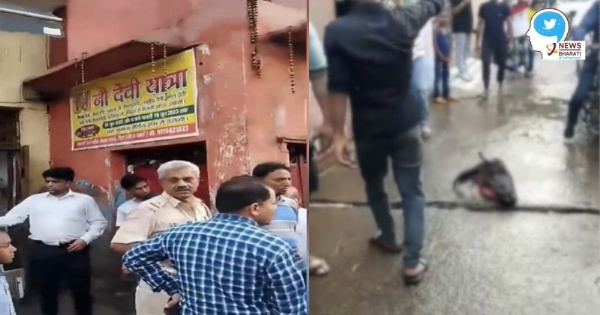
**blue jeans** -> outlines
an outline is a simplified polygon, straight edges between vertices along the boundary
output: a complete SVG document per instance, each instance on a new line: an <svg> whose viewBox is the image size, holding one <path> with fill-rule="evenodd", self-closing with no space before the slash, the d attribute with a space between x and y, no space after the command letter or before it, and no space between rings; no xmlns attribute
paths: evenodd
<svg viewBox="0 0 600 315"><path fill-rule="evenodd" d="M577 123L579 114L587 98L589 93L593 87L593 82L597 72L599 63L598 59L594 56L584 60L584 63L580 73L577 86L568 105L568 118L567 125L573 128Z"/></svg>
<svg viewBox="0 0 600 315"><path fill-rule="evenodd" d="M357 160L365 185L366 193L369 205L382 238L389 241L395 241L395 230L389 202L384 187L384 180L388 171L388 159L391 159L393 177L402 199L402 207L404 219L404 236L405 248L403 260L405 268L413 268L417 266L421 256L424 234L424 219L425 197L422 190L421 177L422 150L420 130L418 126L395 137L371 139L355 139Z"/></svg>
<svg viewBox="0 0 600 315"><path fill-rule="evenodd" d="M435 77L434 88L434 92L433 96L436 97L448 98L450 95L449 74L450 75L448 63L441 60L442 59L436 59Z"/></svg>
<svg viewBox="0 0 600 315"><path fill-rule="evenodd" d="M429 112L429 98L431 94L432 86L434 80L432 76L434 72L434 66L428 57L419 57L413 61L413 67L411 79L411 88L415 89L419 94L418 99L421 110L421 124L428 124Z"/></svg>

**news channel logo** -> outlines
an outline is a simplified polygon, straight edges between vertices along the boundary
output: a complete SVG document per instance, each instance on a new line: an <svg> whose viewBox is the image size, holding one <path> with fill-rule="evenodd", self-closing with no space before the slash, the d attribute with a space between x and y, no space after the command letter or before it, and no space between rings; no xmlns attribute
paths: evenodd
<svg viewBox="0 0 600 315"><path fill-rule="evenodd" d="M530 42L532 51L540 53L542 60L584 60L586 50L585 45L585 41L565 41L569 33L569 22L566 15L562 12L556 9L548 8L536 12L531 18L529 29L526 34Z"/></svg>

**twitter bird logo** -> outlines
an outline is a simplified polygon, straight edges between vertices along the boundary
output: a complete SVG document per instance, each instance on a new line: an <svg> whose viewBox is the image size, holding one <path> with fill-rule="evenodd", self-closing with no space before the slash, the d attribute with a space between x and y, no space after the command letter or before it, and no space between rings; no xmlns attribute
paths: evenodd
<svg viewBox="0 0 600 315"><path fill-rule="evenodd" d="M564 15L560 11L553 9L545 9L538 12L533 16L530 24L532 29L541 37L545 37L548 39L545 44L553 43L557 43L565 40L568 33L568 21Z"/></svg>
<svg viewBox="0 0 600 315"><path fill-rule="evenodd" d="M553 29L556 23L556 19L552 19L548 21L546 20L544 20L544 29L548 30Z"/></svg>

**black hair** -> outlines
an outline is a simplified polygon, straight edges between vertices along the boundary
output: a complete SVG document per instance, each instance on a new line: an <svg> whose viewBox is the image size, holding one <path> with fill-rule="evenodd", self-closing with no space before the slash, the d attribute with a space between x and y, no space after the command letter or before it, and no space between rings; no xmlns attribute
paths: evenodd
<svg viewBox="0 0 600 315"><path fill-rule="evenodd" d="M120 185L123 189L128 190L129 190L135 187L138 183L142 182L146 182L148 181L144 178L134 174L126 174L126 175L122 177L120 181Z"/></svg>
<svg viewBox="0 0 600 315"><path fill-rule="evenodd" d="M222 183L216 192L215 205L217 209L220 213L235 213L242 210L246 207L255 203L262 203L270 199L270 190L259 180L247 175L243 175L234 177Z"/></svg>
<svg viewBox="0 0 600 315"><path fill-rule="evenodd" d="M264 162L266 163L261 163L255 166L252 172L252 176L255 177L263 179L270 174L274 172L279 170L283 170L290 171L289 167L282 163L274 162Z"/></svg>
<svg viewBox="0 0 600 315"><path fill-rule="evenodd" d="M73 181L75 177L75 173L73 169L69 167L53 167L43 172L42 175L43 178L54 178L71 182Z"/></svg>

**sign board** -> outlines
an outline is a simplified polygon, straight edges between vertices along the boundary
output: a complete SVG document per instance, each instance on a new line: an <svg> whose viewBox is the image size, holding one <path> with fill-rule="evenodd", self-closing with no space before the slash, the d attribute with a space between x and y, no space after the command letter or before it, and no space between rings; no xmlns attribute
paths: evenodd
<svg viewBox="0 0 600 315"><path fill-rule="evenodd" d="M194 50L189 50L167 58L166 63L161 60L156 63L160 65L153 70L150 65L144 65L109 76L74 88L70 102L70 115L72 150L82 150L147 142L194 136L199 134L197 114L197 88Z"/></svg>

